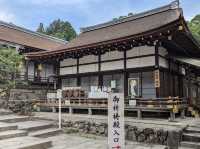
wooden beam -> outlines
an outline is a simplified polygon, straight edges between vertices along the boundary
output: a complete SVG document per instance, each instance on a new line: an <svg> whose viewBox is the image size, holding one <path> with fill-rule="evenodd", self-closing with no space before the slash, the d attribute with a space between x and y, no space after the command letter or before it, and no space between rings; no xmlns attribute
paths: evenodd
<svg viewBox="0 0 200 149"><path fill-rule="evenodd" d="M127 52L128 51L124 50L124 96L127 97L128 95L128 79L127 66Z"/></svg>
<svg viewBox="0 0 200 149"><path fill-rule="evenodd" d="M160 43L156 42L155 49L155 70L159 70L159 44ZM156 87L156 98L159 98L160 96L160 87ZM160 73L159 74L160 76ZM159 76L159 78L160 78L160 77Z"/></svg>

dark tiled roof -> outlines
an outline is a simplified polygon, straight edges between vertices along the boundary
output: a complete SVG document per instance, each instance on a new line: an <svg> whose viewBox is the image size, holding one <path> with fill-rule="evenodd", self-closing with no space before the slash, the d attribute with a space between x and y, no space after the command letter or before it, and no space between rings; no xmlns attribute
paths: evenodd
<svg viewBox="0 0 200 149"><path fill-rule="evenodd" d="M59 47L54 51L34 53L27 54L27 57L41 56L48 55L58 54L63 52L75 50L90 46L102 44L105 42L113 41L130 37L141 34L145 34L147 32L156 30L174 22L180 21L180 20L183 16L181 8L178 8L178 6L175 1L169 5L149 11L131 16L117 21L113 21L85 28L82 29L82 31L78 37L71 41L67 44Z"/></svg>
<svg viewBox="0 0 200 149"><path fill-rule="evenodd" d="M66 41L62 40L49 36L39 33L31 31L27 29L17 26L13 24L8 23L1 21L0 22L0 40L4 41L21 45L34 48L46 50L51 50L55 49L60 46L66 44Z"/></svg>
<svg viewBox="0 0 200 149"><path fill-rule="evenodd" d="M78 37L70 42L66 45L59 47L58 50L62 49L66 49L73 48L81 46L88 45L101 42L113 40L134 35L152 30L160 27L175 21L179 19L181 13L180 9L172 9L174 10L169 10L161 13L157 13L149 16L143 17L128 21L113 25L85 32L81 33Z"/></svg>

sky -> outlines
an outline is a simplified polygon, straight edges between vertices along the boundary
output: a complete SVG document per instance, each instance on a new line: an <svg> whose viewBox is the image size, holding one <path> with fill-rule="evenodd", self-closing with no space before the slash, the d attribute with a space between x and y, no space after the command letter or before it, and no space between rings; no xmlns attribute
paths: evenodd
<svg viewBox="0 0 200 149"><path fill-rule="evenodd" d="M120 16L127 15L131 12L134 13L138 13L155 8L168 4L174 0L0 0L0 20L5 21L10 23L11 22L17 25L30 29L35 31L41 21L46 26L54 20L59 18L66 21L69 21L78 33L80 28L97 24L112 20L112 19ZM181 6L183 9L186 20L190 20L192 18L197 14L200 14L200 0L180 0Z"/></svg>

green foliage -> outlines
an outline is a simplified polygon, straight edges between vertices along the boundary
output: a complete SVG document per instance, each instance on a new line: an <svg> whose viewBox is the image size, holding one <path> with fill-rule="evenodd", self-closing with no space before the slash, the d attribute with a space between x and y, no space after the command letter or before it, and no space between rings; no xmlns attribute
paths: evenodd
<svg viewBox="0 0 200 149"><path fill-rule="evenodd" d="M2 96L6 96L6 95L10 89L15 87L16 83L15 79L14 78L16 77L17 73L19 73L21 69L23 58L23 56L19 55L15 49L7 48L0 48L0 97Z"/></svg>
<svg viewBox="0 0 200 149"><path fill-rule="evenodd" d="M38 28L37 31L37 32L44 33L45 33L45 31L43 23L40 23Z"/></svg>
<svg viewBox="0 0 200 149"><path fill-rule="evenodd" d="M54 20L51 24L44 29L44 27L42 23L40 23L39 28L38 26L37 32L43 33L48 35L56 37L64 40L69 41L73 39L77 36L76 32L72 26L68 21L61 21L59 18L58 20Z"/></svg>
<svg viewBox="0 0 200 149"><path fill-rule="evenodd" d="M188 25L192 33L196 39L200 42L200 15L195 16L189 23L188 21Z"/></svg>

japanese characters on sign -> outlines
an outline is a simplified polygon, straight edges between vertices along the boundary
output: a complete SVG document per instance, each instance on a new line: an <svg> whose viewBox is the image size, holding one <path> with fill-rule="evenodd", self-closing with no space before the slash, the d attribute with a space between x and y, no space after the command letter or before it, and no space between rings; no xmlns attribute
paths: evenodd
<svg viewBox="0 0 200 149"><path fill-rule="evenodd" d="M108 143L109 149L123 149L125 148L125 144L124 127L124 96L123 94L111 93L110 93L108 101L108 137Z"/></svg>
<svg viewBox="0 0 200 149"><path fill-rule="evenodd" d="M160 71L159 70L155 70L154 72L154 76L155 88L160 88Z"/></svg>

